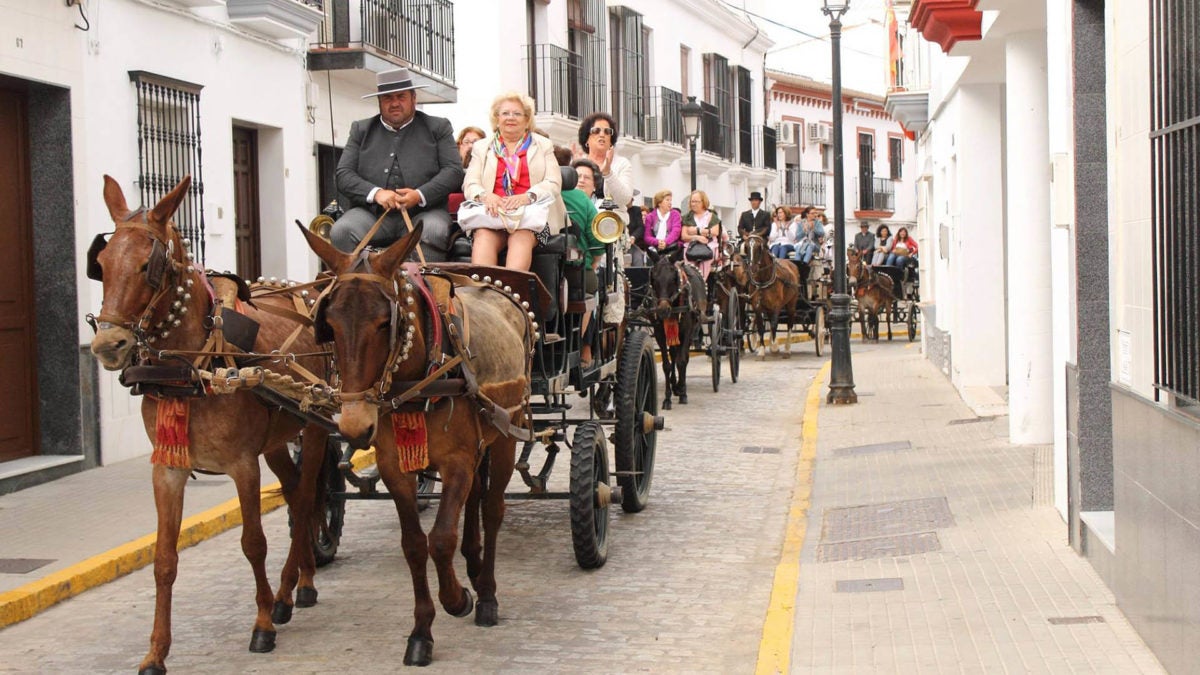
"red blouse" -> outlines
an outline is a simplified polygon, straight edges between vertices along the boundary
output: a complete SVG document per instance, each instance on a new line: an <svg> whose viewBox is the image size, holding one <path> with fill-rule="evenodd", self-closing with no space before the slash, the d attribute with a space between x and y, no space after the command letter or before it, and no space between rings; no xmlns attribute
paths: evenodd
<svg viewBox="0 0 1200 675"><path fill-rule="evenodd" d="M530 189L532 185L530 177L529 168L527 157L527 151L522 151L517 154L520 162L517 180L512 184L513 194L524 194ZM493 190L494 194L502 197L507 196L504 189L504 180L505 163L503 158L497 157L498 168Z"/></svg>

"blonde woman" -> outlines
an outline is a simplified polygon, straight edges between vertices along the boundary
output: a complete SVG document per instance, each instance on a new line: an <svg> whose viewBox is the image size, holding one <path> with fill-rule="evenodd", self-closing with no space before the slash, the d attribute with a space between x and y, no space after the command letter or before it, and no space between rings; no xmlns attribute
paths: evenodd
<svg viewBox="0 0 1200 675"><path fill-rule="evenodd" d="M507 249L505 267L526 271L530 269L534 247L562 229L565 218L565 209L561 200L561 176L552 141L533 132L534 101L518 91L499 95L492 103L490 114L494 135L473 145L463 188L466 199L480 203L490 219L480 219L480 225L468 227L460 215L460 222L472 238L472 264L496 265L501 251ZM516 222L516 215L506 218L500 213L512 214L535 205L549 205L543 222L531 222L531 215L541 210L533 207Z"/></svg>
<svg viewBox="0 0 1200 675"><path fill-rule="evenodd" d="M689 195L688 210L682 217L681 241L685 243L685 253L692 241L699 241L712 250L712 256L707 260L696 260L695 262L706 280L714 262L719 262L721 248L721 244L726 238L719 215L710 208L711 204L705 191L697 190Z"/></svg>

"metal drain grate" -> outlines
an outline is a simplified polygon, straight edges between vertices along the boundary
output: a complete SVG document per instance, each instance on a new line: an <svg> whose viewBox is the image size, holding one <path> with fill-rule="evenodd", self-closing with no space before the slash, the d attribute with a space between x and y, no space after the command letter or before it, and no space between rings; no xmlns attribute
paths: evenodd
<svg viewBox="0 0 1200 675"><path fill-rule="evenodd" d="M848 593L871 592L892 591L903 590L904 586L902 578L880 578L878 579L838 580L836 583L836 592Z"/></svg>
<svg viewBox="0 0 1200 675"><path fill-rule="evenodd" d="M946 425L955 425L970 424L982 422L987 422L996 419L996 416L981 416L979 417L950 420Z"/></svg>
<svg viewBox="0 0 1200 675"><path fill-rule="evenodd" d="M0 558L0 573L19 575L26 574L56 561L55 559L36 559L14 558Z"/></svg>
<svg viewBox="0 0 1200 675"><path fill-rule="evenodd" d="M751 454L778 454L782 451L777 447L753 446L743 446L739 452Z"/></svg>
<svg viewBox="0 0 1200 675"><path fill-rule="evenodd" d="M1052 617L1047 619L1051 625L1072 625L1079 624L1106 623L1103 617L1095 615L1089 616L1061 617Z"/></svg>
<svg viewBox="0 0 1200 675"><path fill-rule="evenodd" d="M921 533L819 544L817 552L818 562L832 562L848 560L860 560L910 555L941 550L940 541L934 531Z"/></svg>
<svg viewBox="0 0 1200 675"><path fill-rule="evenodd" d="M897 441L895 442L889 442L835 449L832 454L835 456L852 456L876 453L889 452L911 449L911 443L908 441Z"/></svg>
<svg viewBox="0 0 1200 675"><path fill-rule="evenodd" d="M828 510L825 512L821 538L822 542L836 542L910 533L919 533L955 525L945 497L936 497Z"/></svg>

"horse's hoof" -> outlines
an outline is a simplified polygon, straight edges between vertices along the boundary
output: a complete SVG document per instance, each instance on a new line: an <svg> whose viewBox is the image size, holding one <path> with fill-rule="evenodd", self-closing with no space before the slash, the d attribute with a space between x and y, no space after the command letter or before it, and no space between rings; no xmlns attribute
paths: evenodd
<svg viewBox="0 0 1200 675"><path fill-rule="evenodd" d="M274 650L276 639L276 632L273 630L267 630L255 629L252 634L252 638L249 649L252 653L268 653Z"/></svg>
<svg viewBox="0 0 1200 675"><path fill-rule="evenodd" d="M409 666L417 666L421 667L428 666L432 662L433 644L433 640L429 638L423 638L411 635L408 639L407 646L403 661L404 665Z"/></svg>
<svg viewBox="0 0 1200 675"><path fill-rule="evenodd" d="M672 410L672 402L669 398L663 401L662 406L661 406L663 410Z"/></svg>
<svg viewBox="0 0 1200 675"><path fill-rule="evenodd" d="M287 604L281 600L277 600L274 605L272 612L272 622L276 625L285 625L291 621L293 614L293 607Z"/></svg>
<svg viewBox="0 0 1200 675"><path fill-rule="evenodd" d="M498 624L498 602L494 599L489 600L480 600L477 604L475 610L475 625L489 628Z"/></svg>
<svg viewBox="0 0 1200 675"><path fill-rule="evenodd" d="M167 671L165 667L153 666L147 666L149 667L142 668L138 671L138 675L166 675Z"/></svg>
<svg viewBox="0 0 1200 675"><path fill-rule="evenodd" d="M296 592L296 597L295 606L299 608L307 608L317 605L318 592L315 587L299 587Z"/></svg>
<svg viewBox="0 0 1200 675"><path fill-rule="evenodd" d="M457 612L452 610L448 607L445 607L446 611L455 617L460 618L465 617L471 614L475 606L474 598L470 591L463 587L463 607Z"/></svg>
<svg viewBox="0 0 1200 675"><path fill-rule="evenodd" d="M678 397L679 403L684 405L688 404L687 395L683 395Z"/></svg>

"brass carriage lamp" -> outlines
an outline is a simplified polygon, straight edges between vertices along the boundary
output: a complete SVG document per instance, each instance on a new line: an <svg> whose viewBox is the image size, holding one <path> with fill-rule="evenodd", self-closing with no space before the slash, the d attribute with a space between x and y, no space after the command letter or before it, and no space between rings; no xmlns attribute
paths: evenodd
<svg viewBox="0 0 1200 675"><path fill-rule="evenodd" d="M684 135L688 140L690 150L691 166L691 192L695 191L697 187L696 166L696 147L701 131L701 119L703 111L695 96L689 96L687 103L680 107L680 111L682 118Z"/></svg>

